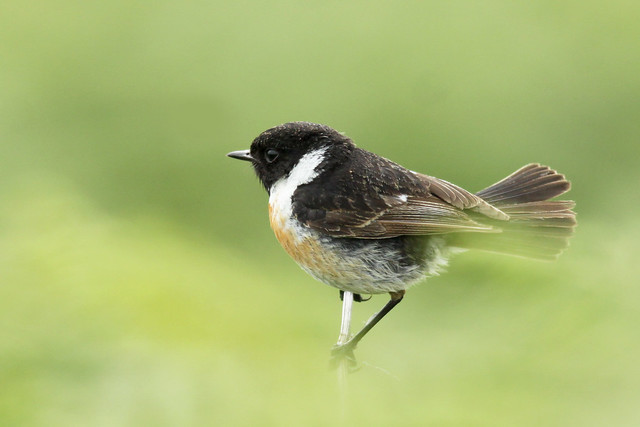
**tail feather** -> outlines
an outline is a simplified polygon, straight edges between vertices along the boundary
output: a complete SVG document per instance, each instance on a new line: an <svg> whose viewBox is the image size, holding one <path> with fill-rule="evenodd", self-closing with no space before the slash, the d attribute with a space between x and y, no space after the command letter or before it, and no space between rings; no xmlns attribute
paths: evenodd
<svg viewBox="0 0 640 427"><path fill-rule="evenodd" d="M502 232L481 235L474 233L464 235L460 234L450 236L451 244L455 246L478 249L545 260L555 259L565 249L577 223L573 209L576 204L572 201L561 200L555 201L548 200L570 190L570 184L564 176L549 168L538 164L529 164L500 181L476 194L511 217L508 221L491 221L491 224Z"/></svg>
<svg viewBox="0 0 640 427"><path fill-rule="evenodd" d="M503 204L513 204L530 202L545 201L562 194L566 192L570 189L570 183L565 179L564 175L559 174L548 167L537 164L529 164L518 170L504 179L481 191L476 194L489 203L498 207Z"/></svg>
<svg viewBox="0 0 640 427"><path fill-rule="evenodd" d="M567 215L575 205L575 201L559 200L557 201L550 201L530 202L517 204L501 205L501 210L507 210L512 214L529 214L532 218L537 216L547 217L556 214L560 217Z"/></svg>

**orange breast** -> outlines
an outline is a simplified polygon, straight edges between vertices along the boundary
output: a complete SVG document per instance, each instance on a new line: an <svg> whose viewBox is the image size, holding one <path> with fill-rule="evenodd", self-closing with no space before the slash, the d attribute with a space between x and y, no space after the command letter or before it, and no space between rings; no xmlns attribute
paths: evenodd
<svg viewBox="0 0 640 427"><path fill-rule="evenodd" d="M306 265L309 260L311 248L309 244L308 239L304 239L303 236L297 236L294 234L295 230L287 223L288 218L270 205L269 210L270 224L278 240L287 253L299 263Z"/></svg>
<svg viewBox="0 0 640 427"><path fill-rule="evenodd" d="M269 208L270 224L278 240L282 246L291 257L306 270L314 276L320 279L330 277L335 279L339 274L335 267L340 260L334 259L335 255L329 250L323 249L322 245L316 238L311 235L295 235L295 228L288 223L288 218L270 205Z"/></svg>
<svg viewBox="0 0 640 427"><path fill-rule="evenodd" d="M293 231L287 224L287 218L270 205L269 206L269 217L271 226L278 240L283 247L292 257L298 261L296 253L298 253L297 246L299 246L296 241L297 240L293 233Z"/></svg>

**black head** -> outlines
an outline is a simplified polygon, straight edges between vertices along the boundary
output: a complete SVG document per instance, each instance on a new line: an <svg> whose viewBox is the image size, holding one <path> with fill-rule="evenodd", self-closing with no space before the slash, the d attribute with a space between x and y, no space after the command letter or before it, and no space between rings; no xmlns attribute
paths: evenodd
<svg viewBox="0 0 640 427"><path fill-rule="evenodd" d="M262 133L252 142L250 150L231 152L228 156L242 160L251 161L258 177L268 191L275 182L289 174L294 167L305 154L321 149L326 149L325 153L326 159L317 167L326 169L335 164L339 164L347 159L355 146L351 140L330 127L324 125L306 122L290 122L267 130Z"/></svg>

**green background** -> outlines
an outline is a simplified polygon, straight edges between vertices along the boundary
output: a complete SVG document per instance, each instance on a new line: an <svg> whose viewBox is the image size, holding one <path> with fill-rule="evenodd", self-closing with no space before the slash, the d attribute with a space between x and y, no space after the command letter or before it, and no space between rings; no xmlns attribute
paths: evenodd
<svg viewBox="0 0 640 427"><path fill-rule="evenodd" d="M640 421L640 278L638 264L640 195L640 3L636 1L503 1L391 2L377 1L241 2L203 1L19 2L10 0L0 6L0 419L2 425L90 426L139 425L503 425L638 425ZM361 146L409 167L476 191L529 162L542 162L565 173L572 181L580 223L570 249L554 264L472 252L453 258L448 273L413 288L400 306L365 339L356 352L363 368L349 377L346 402L341 403L335 372L328 369L329 349L337 338L340 308L339 293L305 275L276 243L267 222L267 197L248 165L224 157L231 150L245 149L262 130L290 120L320 121L348 134ZM355 306L355 325L361 324L388 299L385 295Z"/></svg>

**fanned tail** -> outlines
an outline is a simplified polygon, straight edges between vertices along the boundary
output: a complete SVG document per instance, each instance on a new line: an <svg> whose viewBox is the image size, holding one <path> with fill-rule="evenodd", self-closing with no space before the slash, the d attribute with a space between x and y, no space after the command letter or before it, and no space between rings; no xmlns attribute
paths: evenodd
<svg viewBox="0 0 640 427"><path fill-rule="evenodd" d="M475 194L511 217L508 221L492 221L491 225L503 230L499 233L455 235L450 235L450 244L458 247L478 249L544 260L554 260L565 249L577 223L573 209L575 202L562 200L554 201L548 200L570 190L570 183L564 176L546 166L538 164L528 164L507 177Z"/></svg>
<svg viewBox="0 0 640 427"><path fill-rule="evenodd" d="M507 177L485 189L475 194L489 203L496 206L533 202L545 201L569 191L570 187L570 182L565 179L564 175L560 174L546 166L531 163L525 166L516 171Z"/></svg>

